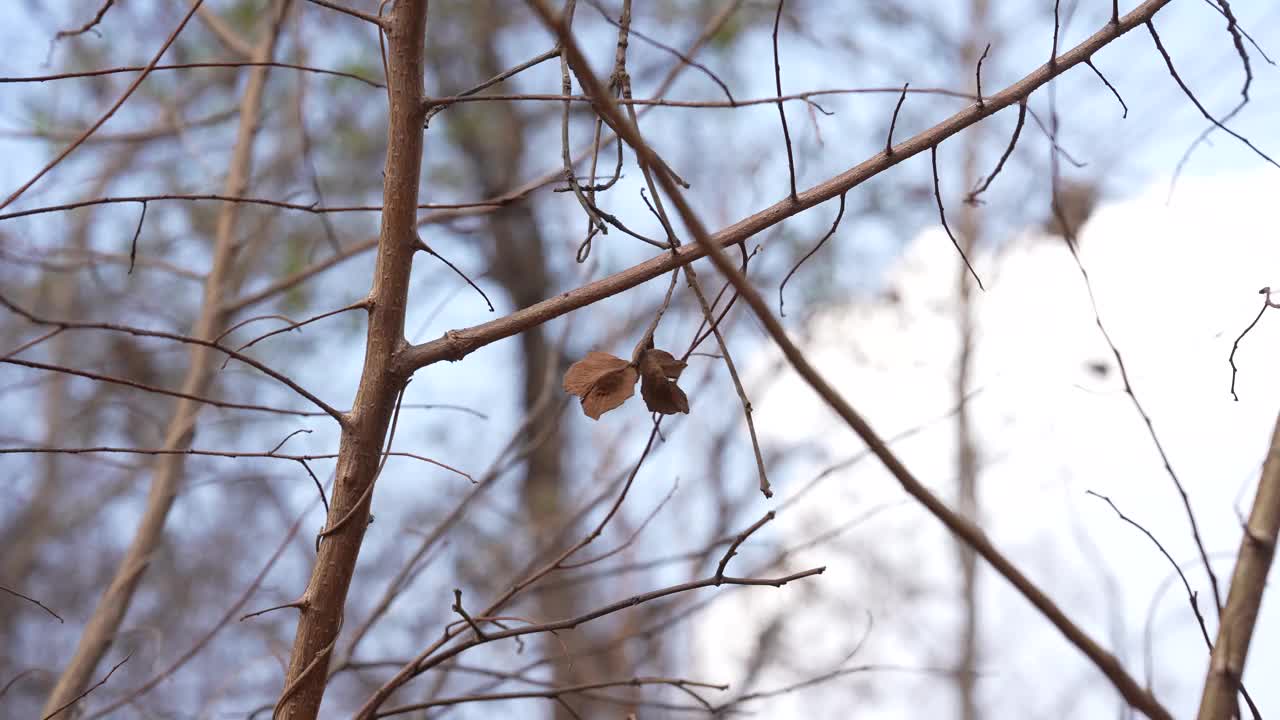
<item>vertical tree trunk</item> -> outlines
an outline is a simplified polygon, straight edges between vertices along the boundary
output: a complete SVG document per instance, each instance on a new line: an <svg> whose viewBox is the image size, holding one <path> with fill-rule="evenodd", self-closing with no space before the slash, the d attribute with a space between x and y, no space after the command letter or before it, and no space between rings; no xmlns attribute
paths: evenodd
<svg viewBox="0 0 1280 720"><path fill-rule="evenodd" d="M957 404L956 437L957 511L972 522L979 522L980 509L978 479L979 469L978 450L966 397L970 389L974 343L975 320L972 301L973 281L964 262L957 262L957 317L959 344L954 392ZM959 705L957 715L960 720L977 720L981 717L976 685L981 657L980 636L980 603L977 572L977 554L967 543L957 543L962 609L955 677ZM967 71L978 64L987 31L988 0L972 0L970 4L970 26L961 51L961 68ZM975 206L965 203L961 208L958 226L960 244L967 256L972 257L981 228ZM963 140L963 183L972 183L977 177L977 148L981 140L979 128L974 128Z"/></svg>
<svg viewBox="0 0 1280 720"><path fill-rule="evenodd" d="M971 383L974 323L971 278L962 261L959 265L957 320L959 327L959 344L955 383L955 395L957 399L956 444L957 511L972 522L978 522L980 511L978 484L979 467L977 442L973 433L971 416L966 399ZM977 557L973 547L964 543L956 543L960 580L962 614L958 643L958 656L955 667L955 681L959 705L957 716L962 720L978 720L981 716L976 695L976 682L980 659L980 604L977 579ZM978 231L978 224L973 209L967 206L962 211L958 229L966 254L972 256L973 239ZM972 143L966 142L966 169L972 166ZM973 176L966 172L966 180Z"/></svg>
<svg viewBox="0 0 1280 720"><path fill-rule="evenodd" d="M326 528L307 588L297 603L300 617L276 716L291 719L316 718L324 695L329 662L342 625L346 597L369 518L369 509L384 442L399 393L407 379L396 370L396 355L405 348L404 327L412 260L417 247L416 218L423 150L424 58L427 0L398 0L382 24L386 37L387 80L390 105L382 216L372 288L367 298L368 330L362 375L351 410L345 418Z"/></svg>
<svg viewBox="0 0 1280 720"><path fill-rule="evenodd" d="M71 702L86 689L99 662L113 641L129 607L138 584L162 538L165 521L180 488L183 472L182 454L158 454L144 511L134 536L111 581L82 632L77 649L46 701L42 714L47 715ZM200 314L190 334L198 339L213 340L222 332L224 318L220 308L234 264L236 243L235 230L241 206L226 202L219 211L215 233L212 266L206 280ZM256 136L268 68L261 66L251 69L242 102L236 141L223 192L236 197L246 193L251 175L253 141ZM190 447L195 431L195 419L201 405L187 398L176 401L163 444L164 450L181 450ZM192 345L181 390L185 395L205 396L217 364L212 350L208 347ZM278 0L264 23L264 37L255 50L254 62L271 61L291 0Z"/></svg>

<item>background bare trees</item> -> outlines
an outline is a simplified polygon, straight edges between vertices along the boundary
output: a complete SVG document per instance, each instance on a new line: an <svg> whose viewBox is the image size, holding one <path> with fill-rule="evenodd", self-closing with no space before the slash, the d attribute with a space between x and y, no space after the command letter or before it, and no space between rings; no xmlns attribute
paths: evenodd
<svg viewBox="0 0 1280 720"><path fill-rule="evenodd" d="M1071 243L1098 195L1151 168L1146 142L1115 128L1121 110L1149 128L1175 102L1224 118L1238 94L1197 83L1227 67L1262 95L1266 18L1223 3L1066 4L778 3L273 2L10 8L18 70L5 73L13 111L1 228L5 407L3 466L12 484L0 521L4 558L0 700L17 716L112 716L117 713L272 714L288 717L510 711L550 706L560 717L693 714L744 709L786 692L825 707L846 671L800 662L784 631L822 603L824 565L848 556L837 533L795 546L769 522L808 490L788 469L821 443L757 436L746 422L784 359L750 362L772 341L916 500L958 536L959 593L943 587L946 604L965 608L935 666L954 685L958 717L986 715L974 676L1000 656L982 645L982 560L1025 596L1106 678L1093 685L1152 717L1174 716L1092 628L1082 626L980 530L980 450L968 428L975 272L957 264L954 332L963 338L948 392L955 407L955 460L938 479L905 465L786 335L805 335L833 304L855 305L881 287L878 273L906 237L945 214L957 236L936 251L973 257L1027 226L1043 226ZM649 416L638 398L591 424L560 388L566 367L596 348L631 361L652 344L681 359L691 412ZM789 603L759 625L740 677L705 677L698 628L714 599L732 593L777 593ZM885 596L908 605L937 590L874 546L853 551ZM1221 575L1225 638L1247 637L1267 566L1251 560L1240 583ZM1243 658L1236 640L1219 643L1204 717L1226 717ZM868 626L854 613L819 623L857 652ZM1276 530L1261 502L1243 554L1261 559ZM761 687L773 670L795 666L796 683ZM1190 47L1184 34L1209 23L1217 34ZM1169 48L1153 48L1153 20Z"/></svg>

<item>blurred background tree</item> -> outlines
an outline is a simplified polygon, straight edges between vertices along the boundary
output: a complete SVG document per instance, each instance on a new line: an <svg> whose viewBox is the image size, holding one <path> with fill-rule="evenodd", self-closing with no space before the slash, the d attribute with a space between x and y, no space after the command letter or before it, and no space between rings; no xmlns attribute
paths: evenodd
<svg viewBox="0 0 1280 720"><path fill-rule="evenodd" d="M0 701L8 717L38 716L81 694L126 657L109 681L60 716L268 714L279 696L297 615L289 609L241 619L242 615L295 601L308 581L322 518L317 487L331 488L338 433L331 419L245 365L162 338L89 328L40 337L64 321L114 324L218 340L285 374L335 408L347 408L359 382L364 324L351 308L369 293L388 140L384 66L375 27L321 2L205 2L126 103L63 162L0 214L4 424L0 465L10 486L0 510L1 584L56 609L62 624L18 596L0 595ZM666 282L650 282L418 374L400 399L393 449L415 455L387 457L333 659L324 715L348 715L455 620L453 588L474 613L609 519L597 541L521 591L494 621L510 627L576 616L622 598L706 576L745 526L808 493L806 469L828 452L822 439L766 433L759 452L778 497L766 502L757 488L756 455L737 394L694 292L676 280L666 309ZM1107 24L1111 3L768 2L636 2L628 29L625 68L645 135L686 182L706 222L722 228L787 196L789 160L802 190L882 151L892 121L898 142L973 103L978 75L988 96ZM560 103L564 73L555 39L521 1L436 2L428 12L426 94L439 99L428 109L419 235L431 252L414 265L405 336L416 344L538 303L656 256L666 235L630 149L620 151L587 102ZM938 149L938 174L919 158L871 178L840 199L755 235L734 254L800 339L829 319L905 291L884 278L909 240L937 223L942 200L965 254L998 253L1028 227L1065 233L1050 207L1055 186L1068 225L1081 225L1097 204L1168 172L1205 126L1138 31L1094 58L1127 107L1095 76L1078 67L1032 97L1025 127L1012 107ZM861 610L876 604L899 610L873 632L906 643L921 642L920 616L948 637L926 660L946 682L937 705L966 720L988 716L973 679L1011 639L983 628L976 555L960 544L953 581L917 575L897 547L845 542L837 532L802 544L765 526L742 550L740 575L776 576L844 558L880 597L855 599L812 579L774 614L738 625L752 652L731 666L730 691L695 690L717 708L760 709L763 679L787 670L816 708L837 717L850 701L885 702L874 681L847 686L797 657L785 628L810 612L852 648L867 629ZM189 3L26 3L5 9L4 183L16 189L99 118L188 14ZM648 678L707 680L701 624L712 605L707 592L672 595L555 635L481 645L397 693L395 704ZM560 389L565 369L592 349L626 358L659 312L654 343L678 356L702 337L681 380L693 409L656 427L636 400L592 424ZM1174 3L1159 13L1159 28L1199 98L1221 115L1235 103L1239 57L1228 33L1204 43L1202 27L1227 23L1214 4ZM974 283L958 265L946 331L962 338L946 385L956 436L943 482L956 509L980 520L980 449L966 424ZM558 717L657 717L706 711L682 689L658 685L585 689L557 703L527 699L426 711L420 716L556 713ZM782 366L722 278L708 268L699 274L725 336L753 399L768 391ZM617 65L621 3L584 0L573 7L573 30L598 72ZM92 616L114 592L124 599L75 681L55 692ZM1239 124L1258 123L1277 98L1270 67ZM1266 48L1276 11L1253 7L1239 21ZM1015 131L1019 143L979 202L963 202L1001 159ZM871 337L854 339L851 363L888 364ZM1221 143L1187 162L1239 163L1248 153ZM783 140L775 102L777 80L784 94L814 93L786 103L790 148ZM377 16L378 2L347 0L342 7ZM160 523L137 552L141 517ZM583 191L566 192L565 154ZM424 456L466 472L476 483L419 459ZM779 592L769 588L721 588L720 594Z"/></svg>

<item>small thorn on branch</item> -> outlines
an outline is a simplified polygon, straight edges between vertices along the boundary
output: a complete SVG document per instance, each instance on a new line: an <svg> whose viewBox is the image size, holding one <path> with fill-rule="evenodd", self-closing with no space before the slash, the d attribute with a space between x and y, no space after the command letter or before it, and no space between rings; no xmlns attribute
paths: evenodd
<svg viewBox="0 0 1280 720"><path fill-rule="evenodd" d="M980 110L985 110L985 105L982 90L981 73L983 61L987 58L991 45L989 42L977 62L976 69L976 84L977 106Z"/></svg>
<svg viewBox="0 0 1280 720"><path fill-rule="evenodd" d="M305 610L307 605L307 600L298 600L291 602L275 606L243 615L238 619L242 622L248 619L256 617L273 611L291 608L295 608L301 611Z"/></svg>
<svg viewBox="0 0 1280 720"><path fill-rule="evenodd" d="M137 248L138 242L143 226L147 209L147 200L141 201L142 209L138 223L133 237L131 243L129 257L129 267L127 273L131 275L135 266Z"/></svg>
<svg viewBox="0 0 1280 720"><path fill-rule="evenodd" d="M451 609L463 619L473 631L479 640L486 641L489 639L488 635L484 632L462 606L462 596L461 589L455 588L453 591L456 602L452 605Z"/></svg>

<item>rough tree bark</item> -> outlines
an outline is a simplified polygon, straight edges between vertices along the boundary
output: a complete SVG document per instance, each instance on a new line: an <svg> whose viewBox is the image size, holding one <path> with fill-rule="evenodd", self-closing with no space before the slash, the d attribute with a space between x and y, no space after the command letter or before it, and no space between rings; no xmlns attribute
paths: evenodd
<svg viewBox="0 0 1280 720"><path fill-rule="evenodd" d="M134 536L111 581L82 632L77 649L48 698L42 714L47 716L72 701L87 688L95 669L116 636L142 575L162 538L165 522L182 483L184 462L183 454L158 454L144 511ZM200 314L190 334L204 340L214 340L222 332L225 318L220 308L234 269L237 242L235 232L241 206L226 202L219 211L212 250L213 262L205 283ZM238 130L223 193L230 196L245 195L251 178L253 142L258 130L263 93L269 68L261 65L251 70L242 101ZM188 358L188 368L180 391L189 396L205 396L217 366L215 354L209 347L193 345ZM195 432L195 420L201 404L185 398L177 401L167 428L163 450L189 449ZM255 62L271 61L291 0L278 0L266 18L264 36L255 50ZM67 716L65 710L54 717Z"/></svg>
<svg viewBox="0 0 1280 720"><path fill-rule="evenodd" d="M410 374L398 371L397 356L407 347L404 326L412 262L418 243L415 223L423 149L424 58L427 0L399 0L382 20L386 49L389 121L382 216L372 288L365 302L368 321L365 358L357 393L342 430L330 509L309 584L296 604L300 614L284 687L276 708L277 718L316 718L323 698L329 662L342 625L345 601L368 522L374 483L383 453L383 445L399 395Z"/></svg>

